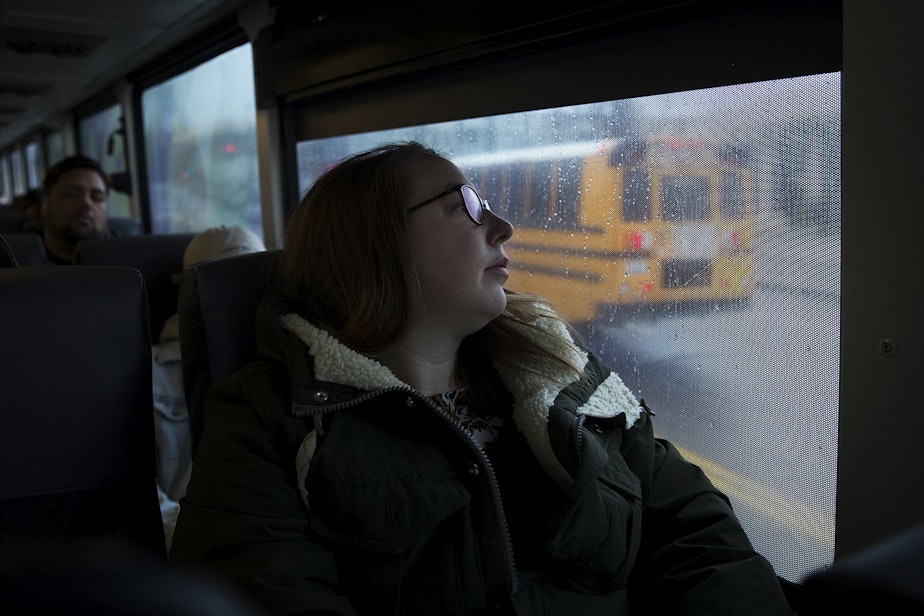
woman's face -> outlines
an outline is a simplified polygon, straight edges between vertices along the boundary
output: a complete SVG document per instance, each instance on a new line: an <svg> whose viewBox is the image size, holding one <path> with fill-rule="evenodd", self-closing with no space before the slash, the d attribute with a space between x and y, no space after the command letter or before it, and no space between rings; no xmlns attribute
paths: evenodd
<svg viewBox="0 0 924 616"><path fill-rule="evenodd" d="M507 260L503 245L512 235L513 227L509 222L487 211L483 225L476 225L468 215L459 192L455 191L407 214L411 253L423 291L422 301L411 306L411 319L425 327L448 328L448 332L464 337L480 329L502 312L506 306L506 297L503 288L508 277ZM405 168L405 179L409 188L406 210L458 185L468 183L466 177L450 162L437 156L417 155L408 161Z"/></svg>

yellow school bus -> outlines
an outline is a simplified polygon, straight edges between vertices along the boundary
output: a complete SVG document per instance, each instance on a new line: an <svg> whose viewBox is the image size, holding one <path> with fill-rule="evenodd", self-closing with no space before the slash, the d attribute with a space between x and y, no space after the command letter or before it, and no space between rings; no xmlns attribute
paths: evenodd
<svg viewBox="0 0 924 616"><path fill-rule="evenodd" d="M604 141L528 149L457 158L456 163L490 202L495 211L515 224L516 232L506 246L511 262L509 289L539 294L554 302L565 317L574 322L589 320L616 305L711 300L732 300L750 297L754 286L752 243L754 212L754 185L743 148L683 135L632 140Z"/></svg>

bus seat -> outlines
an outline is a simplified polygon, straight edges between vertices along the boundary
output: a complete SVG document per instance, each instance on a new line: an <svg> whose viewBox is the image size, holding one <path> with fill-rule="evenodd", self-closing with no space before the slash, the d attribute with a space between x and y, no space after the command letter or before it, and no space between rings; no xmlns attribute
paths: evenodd
<svg viewBox="0 0 924 616"><path fill-rule="evenodd" d="M82 539L56 545L0 546L0 605L7 616L19 616L35 614L67 614L71 616L98 616L107 615L130 616L258 616L262 613L248 597L225 581L202 568L155 557L131 544L103 539Z"/></svg>
<svg viewBox="0 0 924 616"><path fill-rule="evenodd" d="M183 252L196 233L175 233L171 234L141 235L78 241L75 253L75 264L80 265L113 265L131 267L140 271L146 283L152 340L157 341L165 321L177 311L178 293L179 287L173 276L182 272Z"/></svg>
<svg viewBox="0 0 924 616"><path fill-rule="evenodd" d="M3 237L16 259L18 265L23 266L27 266L46 265L50 264L41 236L35 233L24 232L22 233L4 233Z"/></svg>
<svg viewBox="0 0 924 616"><path fill-rule="evenodd" d="M0 237L0 267L14 267L19 265L12 250L1 234Z"/></svg>
<svg viewBox="0 0 924 616"><path fill-rule="evenodd" d="M25 211L9 206L0 206L0 233L17 233L21 231L28 217Z"/></svg>
<svg viewBox="0 0 924 616"><path fill-rule="evenodd" d="M899 616L924 614L924 523L919 523L869 547L837 561L831 567L808 576L803 583L803 598L800 616L831 616L851 613L884 614Z"/></svg>
<svg viewBox="0 0 924 616"><path fill-rule="evenodd" d="M180 292L179 329L185 391L189 413L194 456L202 433L204 398L211 383L241 367L256 357L255 314L260 300L278 285L277 273L280 249L234 256L196 264L184 270Z"/></svg>
<svg viewBox="0 0 924 616"><path fill-rule="evenodd" d="M0 469L0 545L9 546L35 541L59 543L77 537L110 537L122 539L166 557L166 548L156 489L151 376L151 350L143 280L137 270L118 267L61 267L21 266L0 269L0 338L4 343L0 359Z"/></svg>

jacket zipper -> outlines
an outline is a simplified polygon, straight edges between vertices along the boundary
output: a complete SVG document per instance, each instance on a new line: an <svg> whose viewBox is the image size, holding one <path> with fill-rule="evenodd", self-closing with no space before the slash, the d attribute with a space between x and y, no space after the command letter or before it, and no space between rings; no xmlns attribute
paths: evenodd
<svg viewBox="0 0 924 616"><path fill-rule="evenodd" d="M501 497L499 486L493 466L470 432L463 427L459 422L446 413L437 405L409 386L392 386L371 392L367 392L344 402L328 404L320 408L297 403L292 404L293 414L298 417L318 417L328 413L353 407L384 394L399 391L409 394L439 416L453 431L464 440L468 447L481 462L488 474L488 481L495 508L501 527L498 531L505 552L506 560L507 586L512 596L518 589L518 580L515 560L509 528Z"/></svg>

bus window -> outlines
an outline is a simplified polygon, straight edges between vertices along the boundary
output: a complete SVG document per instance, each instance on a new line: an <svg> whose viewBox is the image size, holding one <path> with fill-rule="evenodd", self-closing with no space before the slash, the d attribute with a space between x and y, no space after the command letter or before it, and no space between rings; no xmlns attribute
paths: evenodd
<svg viewBox="0 0 924 616"><path fill-rule="evenodd" d="M553 209L550 213L550 223L561 229L575 229L578 223L578 208L575 204L579 203L582 197L581 173L583 172L583 158L570 158L562 161L553 169L554 180L553 185L557 193L554 198L550 197L547 201L551 204Z"/></svg>
<svg viewBox="0 0 924 616"><path fill-rule="evenodd" d="M121 173L127 170L125 155L124 139L114 137L121 125L122 112L119 105L112 105L102 111L80 119L78 123L79 149L81 153L98 161L109 174ZM132 195L113 189L109 196L109 216L120 217L133 217Z"/></svg>
<svg viewBox="0 0 924 616"><path fill-rule="evenodd" d="M623 176L622 217L623 221L634 221L645 222L651 219L651 206L650 202L651 188L651 177L649 171L634 169L629 169Z"/></svg>
<svg viewBox="0 0 924 616"><path fill-rule="evenodd" d="M145 152L148 177L152 233L192 232L219 225L242 225L263 238L261 218L256 135L256 109L252 52L249 43L226 52L191 70L146 90L142 95Z"/></svg>
<svg viewBox="0 0 924 616"><path fill-rule="evenodd" d="M44 176L44 167L37 141L33 140L26 144L24 151L25 153L25 165L27 177L27 186L30 188L37 188L41 187Z"/></svg>
<svg viewBox="0 0 924 616"><path fill-rule="evenodd" d="M723 174L722 179L722 185L720 205L721 216L724 218L735 219L741 219L745 215L744 192L743 178L741 172L728 171Z"/></svg>
<svg viewBox="0 0 924 616"><path fill-rule="evenodd" d="M506 244L511 273L507 288L547 296L581 331L590 345L656 413L655 431L672 441L728 495L754 544L786 579L797 580L833 561L837 462L840 276L839 184L821 179L839 177L840 73L833 73L498 116L300 142L297 146L300 189L306 190L321 171L347 154L390 141L418 139L453 159L495 209L515 225L515 234ZM805 119L806 110L827 115Z"/></svg>
<svg viewBox="0 0 924 616"><path fill-rule="evenodd" d="M12 183L10 165L8 156L5 154L0 157L0 205L6 205L12 202L14 196L12 190Z"/></svg>
<svg viewBox="0 0 924 616"><path fill-rule="evenodd" d="M10 154L13 196L22 195L27 189L25 181L25 170L23 158L20 149L14 148Z"/></svg>
<svg viewBox="0 0 924 616"><path fill-rule="evenodd" d="M519 223L525 220L539 220L538 225L545 217L535 202L527 198L527 189L530 188L531 170L525 163L519 162L509 166L502 175L506 183L504 190L505 198L503 202L505 207L500 211L510 211L514 222Z"/></svg>
<svg viewBox="0 0 924 616"><path fill-rule="evenodd" d="M709 215L708 188L708 180L705 176L674 175L663 177L661 181L661 216L664 221L706 220Z"/></svg>
<svg viewBox="0 0 924 616"><path fill-rule="evenodd" d="M65 137L62 130L55 130L45 135L46 166L49 168L67 156L67 152L65 144Z"/></svg>

